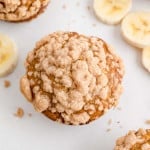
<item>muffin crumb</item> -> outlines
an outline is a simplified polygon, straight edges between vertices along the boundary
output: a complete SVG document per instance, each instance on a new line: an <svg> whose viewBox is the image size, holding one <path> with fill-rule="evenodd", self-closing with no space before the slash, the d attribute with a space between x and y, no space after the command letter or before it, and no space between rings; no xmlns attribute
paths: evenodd
<svg viewBox="0 0 150 150"><path fill-rule="evenodd" d="M148 125L150 125L150 120L147 120L144 122Z"/></svg>
<svg viewBox="0 0 150 150"><path fill-rule="evenodd" d="M32 113L28 113L28 116L31 117L32 117Z"/></svg>
<svg viewBox="0 0 150 150"><path fill-rule="evenodd" d="M88 11L90 11L91 8L89 7L91 6L87 6Z"/></svg>
<svg viewBox="0 0 150 150"><path fill-rule="evenodd" d="M108 121L108 125L111 125L112 123L112 119L109 119Z"/></svg>
<svg viewBox="0 0 150 150"><path fill-rule="evenodd" d="M20 107L19 107L14 115L19 118L22 118L24 115L24 110Z"/></svg>
<svg viewBox="0 0 150 150"><path fill-rule="evenodd" d="M111 130L109 127L106 131L106 132L110 132Z"/></svg>
<svg viewBox="0 0 150 150"><path fill-rule="evenodd" d="M5 88L9 88L11 86L11 82L9 80L5 80L4 82L4 86Z"/></svg>

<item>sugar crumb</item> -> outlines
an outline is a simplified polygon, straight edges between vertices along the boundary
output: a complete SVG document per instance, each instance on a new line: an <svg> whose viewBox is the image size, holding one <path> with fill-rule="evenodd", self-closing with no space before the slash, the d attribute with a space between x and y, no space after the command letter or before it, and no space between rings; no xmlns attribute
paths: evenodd
<svg viewBox="0 0 150 150"><path fill-rule="evenodd" d="M7 80L4 81L4 86L5 88L9 88L11 86L11 82Z"/></svg>
<svg viewBox="0 0 150 150"><path fill-rule="evenodd" d="M112 119L109 119L108 121L108 125L111 125L112 123Z"/></svg>
<svg viewBox="0 0 150 150"><path fill-rule="evenodd" d="M19 107L14 115L19 118L22 118L24 115L24 110L23 109Z"/></svg>
<svg viewBox="0 0 150 150"><path fill-rule="evenodd" d="M145 123L149 125L150 125L150 120L146 120Z"/></svg>

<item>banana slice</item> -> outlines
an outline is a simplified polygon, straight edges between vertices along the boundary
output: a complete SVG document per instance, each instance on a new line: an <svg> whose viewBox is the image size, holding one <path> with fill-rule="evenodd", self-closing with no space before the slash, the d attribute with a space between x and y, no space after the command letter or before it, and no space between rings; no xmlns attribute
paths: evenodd
<svg viewBox="0 0 150 150"><path fill-rule="evenodd" d="M123 20L121 25L121 29L123 36L128 43L138 48L143 48L149 45L150 45L150 12L131 12L133 13L129 13Z"/></svg>
<svg viewBox="0 0 150 150"><path fill-rule="evenodd" d="M150 72L150 46L145 48L144 47L142 54L142 63L146 69Z"/></svg>
<svg viewBox="0 0 150 150"><path fill-rule="evenodd" d="M1 34L0 35L0 77L1 77L5 76L12 72L15 68L17 63L18 57L18 52L15 44L8 36Z"/></svg>
<svg viewBox="0 0 150 150"><path fill-rule="evenodd" d="M110 24L116 24L120 22L122 18L126 15L131 8L132 4L132 0L94 0L94 7L93 5L95 13L100 20L105 23Z"/></svg>

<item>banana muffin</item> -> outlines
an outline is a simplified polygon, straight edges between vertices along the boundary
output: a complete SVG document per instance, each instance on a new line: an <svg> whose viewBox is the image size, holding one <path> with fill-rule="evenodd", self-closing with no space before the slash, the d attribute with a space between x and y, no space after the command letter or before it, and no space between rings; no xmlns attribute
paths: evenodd
<svg viewBox="0 0 150 150"><path fill-rule="evenodd" d="M89 37L79 34L75 32L55 32L45 37L37 43L35 49L28 54L25 63L26 73L21 79L20 83L21 91L25 96L33 105L35 109L39 112L41 112L51 119L62 123L76 125L86 124L98 118L104 114L109 109L117 105L120 96L122 92L122 80L124 73L124 67L121 59L117 56L109 45L99 38L95 37Z"/></svg>
<svg viewBox="0 0 150 150"><path fill-rule="evenodd" d="M140 129L137 131L128 131L130 132L126 135L122 137L117 140L115 150L150 150L150 129L144 130L146 129Z"/></svg>
<svg viewBox="0 0 150 150"><path fill-rule="evenodd" d="M33 18L37 17L38 15L39 14L43 12L45 8L48 4L50 0L0 0L0 20L2 20L14 22L18 22L30 20Z"/></svg>

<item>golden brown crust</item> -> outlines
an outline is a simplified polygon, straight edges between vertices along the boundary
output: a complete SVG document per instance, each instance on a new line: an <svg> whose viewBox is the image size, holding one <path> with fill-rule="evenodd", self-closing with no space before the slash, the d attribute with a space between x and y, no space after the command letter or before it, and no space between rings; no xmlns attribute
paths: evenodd
<svg viewBox="0 0 150 150"><path fill-rule="evenodd" d="M27 87L21 89L26 98L29 94L31 100L36 110L43 113L52 120L60 122L67 124L72 124L76 125L81 124L86 124L98 118L105 113L109 109L117 105L120 95L122 91L122 86L121 84L124 73L124 67L122 61L119 57L115 55L111 47L107 45L104 41L98 38L94 37L87 37L74 32L56 32L45 37L41 41L36 44L36 48L28 54L25 65L27 72L25 76L26 78L23 77L21 81L25 80L27 82L21 82L21 87Z"/></svg>
<svg viewBox="0 0 150 150"><path fill-rule="evenodd" d="M6 13L7 12L4 13L0 11L0 20L6 21L14 23L18 23L27 21L31 21L33 19L37 18L40 14L44 12L44 11L48 5L50 0L41 0L41 3L40 8L38 8L37 12L27 16L23 16L21 17L20 15L20 17L16 15L16 16L14 19L13 13L15 14L16 12L18 10L15 10L15 12L11 12L11 15L8 13L10 12ZM17 9L19 9L20 6L21 8L21 4L20 4ZM43 5L42 2L42 1L45 1ZM32 0L28 0L26 1L30 1ZM9 17L7 17L8 14ZM35 1L37 0L33 0ZM12 17L10 16L12 15Z"/></svg>

